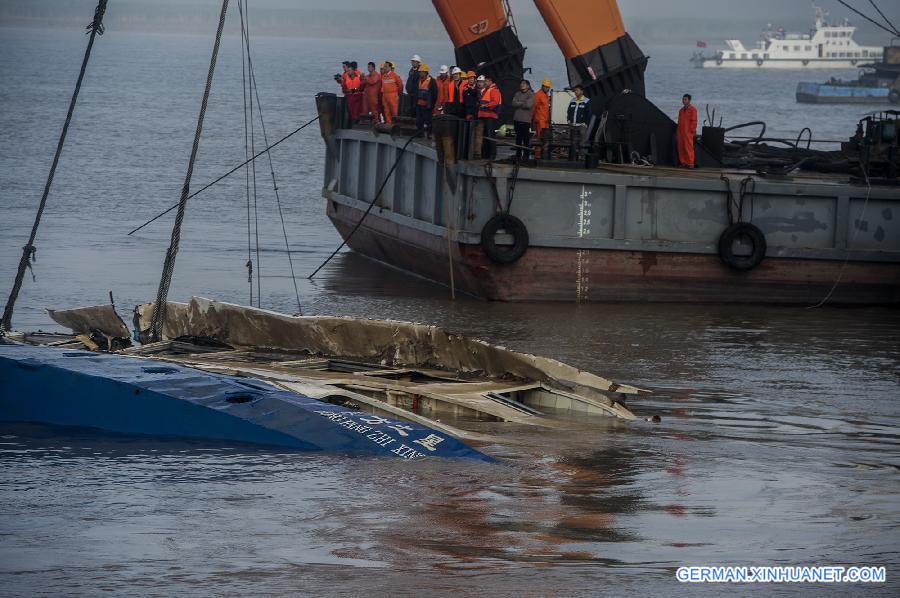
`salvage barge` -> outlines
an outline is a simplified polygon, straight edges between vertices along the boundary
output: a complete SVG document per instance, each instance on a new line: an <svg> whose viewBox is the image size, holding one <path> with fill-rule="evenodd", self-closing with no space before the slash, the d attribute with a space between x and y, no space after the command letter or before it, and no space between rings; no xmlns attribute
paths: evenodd
<svg viewBox="0 0 900 598"><path fill-rule="evenodd" d="M152 303L136 307L134 322L138 337L147 342L131 347L127 328L110 305L49 312L54 321L73 330L73 335L8 333L0 341L0 421L21 421L96 428L117 433L245 442L299 449L414 459L429 457L492 459L473 446L516 444L515 428L595 427L601 420L635 420L622 399L644 392L633 386L618 384L551 359L515 352L424 325L337 317L297 317L195 297L188 303L168 303L162 341L149 342Z"/></svg>
<svg viewBox="0 0 900 598"><path fill-rule="evenodd" d="M900 188L897 184L899 114L889 113L861 124L860 133L841 151L827 152L804 149L798 141L782 149L766 143L763 133L750 142L725 142L725 128L710 126L696 142L697 170L675 168L674 123L644 97L643 72L647 59L623 30L615 1L603 0L597 10L580 5L571 9L537 1L566 57L570 84L583 84L596 113L590 127L552 126L539 141L543 160L482 159L478 124L449 117L435 118L434 141L417 136L409 121L401 118L392 125L348 122L342 99L323 93L316 98L326 150L323 193L328 217L353 251L482 298L504 301L639 301L796 303L893 304L900 302ZM465 2L467 11L483 10L487 28L464 39L454 37L459 67L486 72L499 82L520 78L522 49L510 20L496 20L499 2ZM591 14L611 14L615 23L593 23L589 32L576 24ZM451 37L460 35L444 14L449 4L436 1ZM518 57L500 61L497 55Z"/></svg>

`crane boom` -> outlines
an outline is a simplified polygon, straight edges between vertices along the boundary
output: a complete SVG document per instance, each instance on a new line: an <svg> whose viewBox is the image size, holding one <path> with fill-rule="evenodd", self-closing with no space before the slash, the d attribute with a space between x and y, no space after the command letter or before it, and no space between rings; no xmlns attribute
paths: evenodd
<svg viewBox="0 0 900 598"><path fill-rule="evenodd" d="M454 45L457 66L465 70L473 70L491 77L502 93L504 109L501 117L507 121L511 115L511 101L524 74L523 64L525 49L520 42L509 12L507 3L502 0L432 0L435 8Z"/></svg>
<svg viewBox="0 0 900 598"><path fill-rule="evenodd" d="M626 31L616 0L533 0L565 58L570 86L582 85L588 98L604 101L627 89L642 96L645 92L644 75L648 59Z"/></svg>

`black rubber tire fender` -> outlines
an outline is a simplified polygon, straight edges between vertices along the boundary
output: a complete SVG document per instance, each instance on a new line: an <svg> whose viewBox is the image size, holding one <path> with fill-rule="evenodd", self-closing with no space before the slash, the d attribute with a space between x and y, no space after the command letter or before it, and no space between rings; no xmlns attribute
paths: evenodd
<svg viewBox="0 0 900 598"><path fill-rule="evenodd" d="M506 264L514 263L524 255L529 243L529 237L527 229L522 221L516 217L509 214L501 213L494 216L488 220L481 232L481 247L489 259L495 263ZM512 246L497 246L495 236L499 230L504 230L513 236L514 242Z"/></svg>
<svg viewBox="0 0 900 598"><path fill-rule="evenodd" d="M895 104L900 103L900 90L892 89L888 95L888 99L890 103Z"/></svg>
<svg viewBox="0 0 900 598"><path fill-rule="evenodd" d="M718 247L720 257L725 264L731 268L741 271L748 271L759 265L764 258L767 250L767 244L763 232L756 226L747 222L738 222L727 227L720 237ZM734 241L740 237L750 239L753 249L749 255L735 255L733 251Z"/></svg>
<svg viewBox="0 0 900 598"><path fill-rule="evenodd" d="M809 65L809 60L805 59L803 61L802 59L802 64L804 67Z"/></svg>
<svg viewBox="0 0 900 598"><path fill-rule="evenodd" d="M717 57L716 60L716 64L718 65L722 65L723 61L724 60L720 57Z"/></svg>
<svg viewBox="0 0 900 598"><path fill-rule="evenodd" d="M763 64L763 59L757 59L756 62L757 66L761 67Z"/></svg>

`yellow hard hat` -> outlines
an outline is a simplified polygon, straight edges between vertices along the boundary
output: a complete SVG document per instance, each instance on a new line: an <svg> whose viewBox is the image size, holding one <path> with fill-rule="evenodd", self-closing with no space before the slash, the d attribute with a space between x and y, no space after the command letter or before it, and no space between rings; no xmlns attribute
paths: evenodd
<svg viewBox="0 0 900 598"><path fill-rule="evenodd" d="M552 88L552 83L550 79L544 79L542 82L542 86L550 88Z"/></svg>
<svg viewBox="0 0 900 598"><path fill-rule="evenodd" d="M430 70L428 65L424 63L423 63L419 65L419 69L418 70L422 72L429 72Z"/></svg>

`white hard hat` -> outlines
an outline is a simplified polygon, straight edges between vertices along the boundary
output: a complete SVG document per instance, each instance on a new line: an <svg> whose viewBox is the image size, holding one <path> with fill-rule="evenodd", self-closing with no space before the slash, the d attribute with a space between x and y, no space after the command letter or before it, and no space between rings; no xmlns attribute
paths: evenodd
<svg viewBox="0 0 900 598"><path fill-rule="evenodd" d="M484 75L479 75L476 79L476 81L484 81L486 80Z"/></svg>
<svg viewBox="0 0 900 598"><path fill-rule="evenodd" d="M438 73L445 74L449 72L449 67L446 65L441 65Z"/></svg>
<svg viewBox="0 0 900 598"><path fill-rule="evenodd" d="M454 67L451 72L451 74L462 74L463 71L458 67Z"/></svg>
<svg viewBox="0 0 900 598"><path fill-rule="evenodd" d="M418 54L414 54L411 59L411 61L422 62L421 58Z"/></svg>

